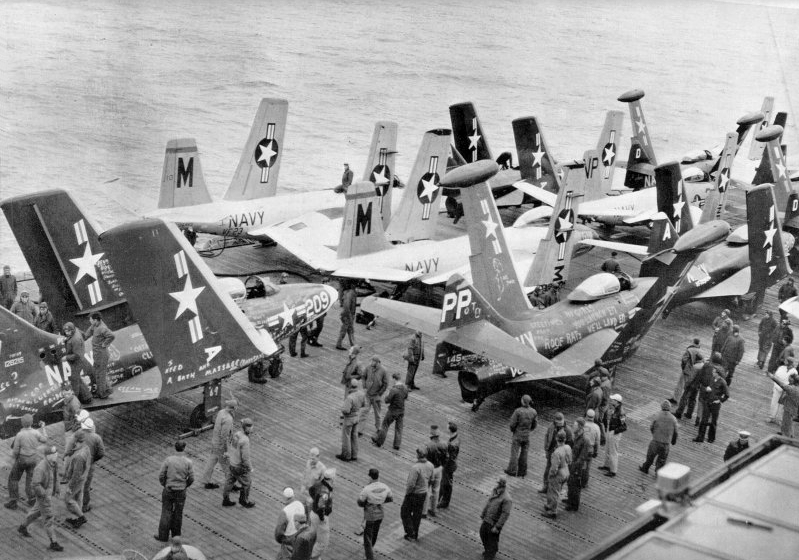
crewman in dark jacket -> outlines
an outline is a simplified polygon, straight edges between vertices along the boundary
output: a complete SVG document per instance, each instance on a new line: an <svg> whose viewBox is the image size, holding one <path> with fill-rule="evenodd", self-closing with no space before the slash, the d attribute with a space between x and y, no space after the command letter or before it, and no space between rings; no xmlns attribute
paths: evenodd
<svg viewBox="0 0 799 560"><path fill-rule="evenodd" d="M357 302L355 289L348 285L343 287L339 301L341 308L340 316L341 326L336 345L336 348L340 350L346 350L342 343L345 336L347 336L351 347L355 345L354 332L354 325Z"/></svg>
<svg viewBox="0 0 799 560"><path fill-rule="evenodd" d="M154 538L162 542L167 542L171 533L173 537L181 535L183 509L185 502L187 488L193 484L194 478L192 461L186 457L184 452L186 445L185 441L179 439L174 446L176 453L166 458L159 473L159 480L163 488L162 495L162 511L157 533Z"/></svg>
<svg viewBox="0 0 799 560"><path fill-rule="evenodd" d="M442 474L442 478L438 508L448 508L451 497L454 473L457 469L457 458L459 454L460 444L457 425L452 420L448 424L449 438L447 444L447 460L444 464Z"/></svg>
<svg viewBox="0 0 799 560"><path fill-rule="evenodd" d="M42 301L39 303L38 312L33 323L38 329L51 333L55 333L56 329L53 314L49 311L47 302Z"/></svg>
<svg viewBox="0 0 799 560"><path fill-rule="evenodd" d="M709 443L714 443L716 434L716 427L721 406L729 397L729 391L726 382L721 376L721 368L717 367L712 368L713 377L712 381L706 385L700 388L700 397L703 401L703 411L698 436L692 441L699 442L703 442L705 437L706 429Z"/></svg>
<svg viewBox="0 0 799 560"><path fill-rule="evenodd" d="M507 480L504 476L500 476L496 486L484 507L481 513L481 519L482 521L479 532L484 549L483 558L486 560L494 560L498 551L498 545L500 534L512 510L512 501L507 491Z"/></svg>
<svg viewBox="0 0 799 560"><path fill-rule="evenodd" d="M80 367L82 358L85 354L85 343L81 332L76 329L73 323L68 322L63 325L63 331L65 336L62 361L69 363L71 372L69 380L73 392L79 399L83 396L84 400L91 401L91 393L83 383L80 377Z"/></svg>
<svg viewBox="0 0 799 560"><path fill-rule="evenodd" d="M744 354L744 341L740 334L740 329L738 325L733 325L731 335L728 336L721 350L722 358L722 364L726 371L726 382L728 386L730 385L736 368L742 359Z"/></svg>
<svg viewBox="0 0 799 560"><path fill-rule="evenodd" d="M521 406L516 409L513 413L510 420L510 429L513 435L511 448L509 465L505 472L508 476L514 476L525 477L527 469L527 463L529 447L529 441L530 433L537 427L537 413L535 409L530 406L532 400L530 396L525 394L521 400Z"/></svg>
<svg viewBox="0 0 799 560"><path fill-rule="evenodd" d="M775 336L779 329L779 325L773 317L772 311L766 311L765 317L760 322L758 328L758 347L757 364L758 368L763 369L766 360L773 344Z"/></svg>
<svg viewBox="0 0 799 560"><path fill-rule="evenodd" d="M427 459L434 467L428 486L429 504L426 514L432 517L436 517L436 510L438 502L439 492L444 465L448 459L448 448L446 443L440 441L440 432L437 425L431 425L430 430L430 441L427 446Z"/></svg>
<svg viewBox="0 0 799 560"><path fill-rule="evenodd" d="M387 436L387 432L392 423L395 423L395 428L393 446L394 450L399 450L401 445L405 404L409 392L407 388L400 380L400 375L397 371L392 374L394 384L385 398L388 408L377 434L371 438L374 445L381 447Z"/></svg>
<svg viewBox="0 0 799 560"><path fill-rule="evenodd" d="M585 418L577 418L573 424L574 436L574 443L572 446L572 459L568 481L568 490L565 511L578 511L580 503L582 484L583 471L592 451L591 443L584 430Z"/></svg>
<svg viewBox="0 0 799 560"><path fill-rule="evenodd" d="M693 412L695 395L699 395L699 406L695 425L699 426L703 412L705 402L701 395L703 389L712 382L714 369L721 372L723 368L721 354L718 352L713 352L710 360L705 362L701 369L687 385L684 395L677 410L676 418L680 419L686 400L688 407L686 413L686 418L690 418Z"/></svg>

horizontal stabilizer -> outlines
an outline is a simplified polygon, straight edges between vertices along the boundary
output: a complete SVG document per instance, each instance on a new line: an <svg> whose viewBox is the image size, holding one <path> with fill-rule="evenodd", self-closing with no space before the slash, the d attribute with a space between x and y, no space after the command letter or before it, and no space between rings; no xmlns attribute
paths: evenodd
<svg viewBox="0 0 799 560"><path fill-rule="evenodd" d="M596 358L602 355L611 345L618 335L618 332L609 328L605 328L589 335L580 340L579 344L575 344L570 346L555 356L552 360L556 367L565 371L570 375L581 375L590 370L595 364Z"/></svg>
<svg viewBox="0 0 799 560"><path fill-rule="evenodd" d="M441 311L435 308L412 304L395 300L373 296L369 296L363 299L360 306L362 310L380 317L390 317L392 323L398 324L413 330L417 330L430 337L438 337Z"/></svg>
<svg viewBox="0 0 799 560"><path fill-rule="evenodd" d="M268 237L304 262L310 267L322 271L329 271L335 268L337 259L335 250L321 244L324 239L332 240L340 231L341 220L331 220L319 213L311 213L275 226L260 228L253 231L252 235ZM334 226L336 231L329 235L323 236L319 232L330 231Z"/></svg>
<svg viewBox="0 0 799 560"><path fill-rule="evenodd" d="M334 268L331 272L332 276L359 279L364 279L368 281L380 281L396 283L404 283L409 282L417 278L422 274L422 270L416 271L409 271L396 268L366 265L362 266L347 266Z"/></svg>
<svg viewBox="0 0 799 560"><path fill-rule="evenodd" d="M557 194L543 189L543 188L533 185L523 180L514 183L513 186L517 189L547 205L554 207L557 200Z"/></svg>
<svg viewBox="0 0 799 560"><path fill-rule="evenodd" d="M748 266L739 270L730 277L710 288L691 297L695 300L723 297L741 296L750 292L751 276L751 267Z"/></svg>
<svg viewBox="0 0 799 560"><path fill-rule="evenodd" d="M582 244L618 251L633 255L639 255L646 256L649 254L647 246L602 240L600 239L587 239L580 242Z"/></svg>

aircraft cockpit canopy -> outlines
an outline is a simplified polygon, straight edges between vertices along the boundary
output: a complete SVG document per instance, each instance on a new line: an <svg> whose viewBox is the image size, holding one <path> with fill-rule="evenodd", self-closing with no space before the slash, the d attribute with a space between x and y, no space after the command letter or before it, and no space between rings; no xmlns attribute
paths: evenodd
<svg viewBox="0 0 799 560"><path fill-rule="evenodd" d="M233 277L222 277L218 279L224 292L228 294L233 300L234 302L239 303L246 299L246 295L245 286L241 279Z"/></svg>
<svg viewBox="0 0 799 560"><path fill-rule="evenodd" d="M699 168L694 166L689 167L681 170L682 179L686 182L693 183L709 181L709 175Z"/></svg>
<svg viewBox="0 0 799 560"><path fill-rule="evenodd" d="M568 296L568 300L574 302L591 302L614 294L624 290L631 290L635 285L634 280L627 274L623 272L611 273L602 272L591 276L579 284Z"/></svg>
<svg viewBox="0 0 799 560"><path fill-rule="evenodd" d="M698 150L693 150L685 154L682 158L681 163L684 164L689 164L712 159L714 157L712 152L710 150L700 149L696 149Z"/></svg>
<svg viewBox="0 0 799 560"><path fill-rule="evenodd" d="M244 285L246 288L246 299L260 298L273 296L279 292L281 289L268 278L252 275L245 280Z"/></svg>

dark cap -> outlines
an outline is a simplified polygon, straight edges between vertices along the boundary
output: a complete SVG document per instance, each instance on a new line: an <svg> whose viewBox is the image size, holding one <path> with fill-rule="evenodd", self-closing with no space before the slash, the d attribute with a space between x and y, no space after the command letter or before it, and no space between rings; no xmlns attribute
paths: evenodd
<svg viewBox="0 0 799 560"><path fill-rule="evenodd" d="M241 422L242 427L249 426L253 426L254 424L253 420L250 418L243 418Z"/></svg>

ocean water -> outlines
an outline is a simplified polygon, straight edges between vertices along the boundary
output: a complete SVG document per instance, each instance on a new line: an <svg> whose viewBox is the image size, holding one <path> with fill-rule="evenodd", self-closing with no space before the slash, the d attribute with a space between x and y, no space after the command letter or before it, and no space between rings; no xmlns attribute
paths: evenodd
<svg viewBox="0 0 799 560"><path fill-rule="evenodd" d="M792 96L799 96L799 12L790 1L769 5L705 1L484 0L306 1L129 0L3 1L0 5L0 198L56 187L73 191L101 227L111 227L156 206L165 143L171 138L191 136L197 140L207 181L214 196L225 193L261 97L286 97L290 103L279 190L314 190L338 184L345 160L361 175L374 121L387 119L399 122L399 175L407 177L424 130L449 126L448 105L465 100L475 101L493 152L513 149L512 118L538 115L557 158L576 158L595 143L606 110L626 108L615 98L632 87L645 89L644 109L660 162L694 148L716 146L741 114L759 109L764 95L776 97L776 109L790 112L786 138L790 163L798 135ZM0 261L21 270L27 268L4 219L0 217ZM622 157L626 157L630 127L626 116Z"/></svg>

